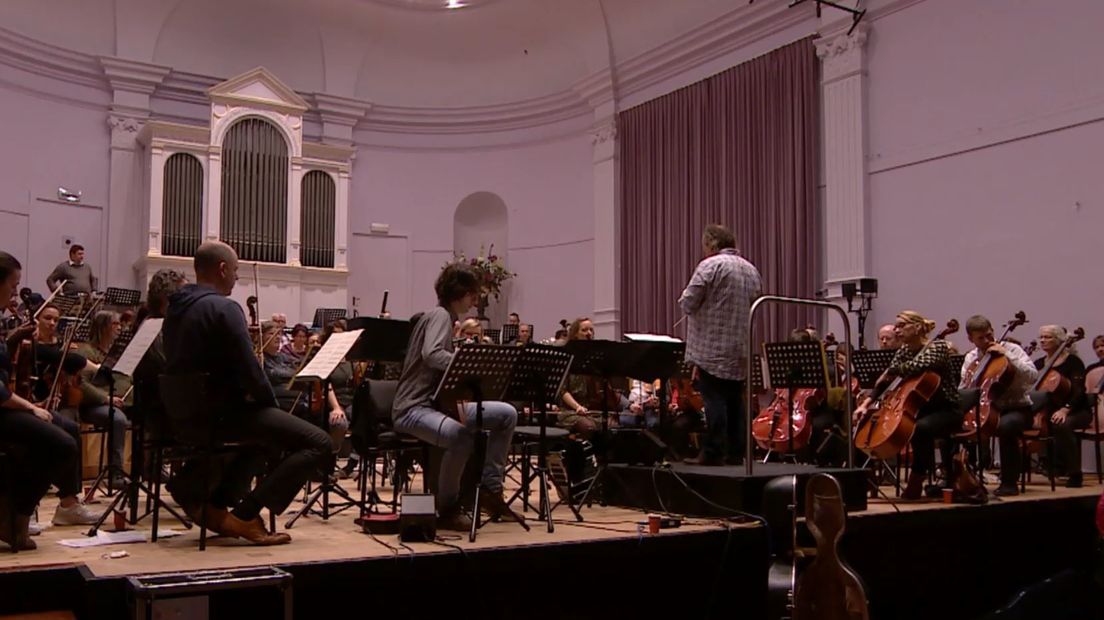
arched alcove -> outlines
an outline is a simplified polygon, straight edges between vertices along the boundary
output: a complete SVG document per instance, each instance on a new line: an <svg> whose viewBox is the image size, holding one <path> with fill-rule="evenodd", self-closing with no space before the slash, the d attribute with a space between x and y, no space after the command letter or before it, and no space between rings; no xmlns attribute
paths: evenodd
<svg viewBox="0 0 1104 620"><path fill-rule="evenodd" d="M470 258L479 255L481 248L486 254L492 251L496 255L502 257L508 268L508 212L505 202L498 195L491 192L481 191L470 194L459 202L454 215L454 231L453 252L461 253ZM507 282L498 301L491 296L486 314L493 327L503 324L508 313L509 282Z"/></svg>

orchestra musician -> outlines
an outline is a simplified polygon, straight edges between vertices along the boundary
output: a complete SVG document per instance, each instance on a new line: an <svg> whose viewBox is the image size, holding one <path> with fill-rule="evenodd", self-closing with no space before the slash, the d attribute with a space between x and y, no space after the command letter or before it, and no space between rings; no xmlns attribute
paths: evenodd
<svg viewBox="0 0 1104 620"><path fill-rule="evenodd" d="M106 380L98 375L84 377L81 384L80 420L104 429L111 420L113 425L110 452L110 464L122 470L124 453L125 435L129 420L123 410L134 403L129 396L131 382L128 377L116 374L114 378L114 400L109 399L110 390ZM105 360L121 330L119 315L111 311L99 311L93 316L90 332L90 341L77 347L76 353L97 364L101 364ZM122 480L116 479L111 482L113 489L124 484Z"/></svg>
<svg viewBox="0 0 1104 620"><path fill-rule="evenodd" d="M294 358L283 350L278 350L276 337L278 326L270 322L262 324L262 340L265 344L263 351L263 365L268 379L272 386L280 408L319 427L324 428L322 416L326 414L326 403L313 403L306 392L287 387L299 371L302 358ZM343 411L339 409L328 413L328 431L335 454L340 449L349 425Z"/></svg>
<svg viewBox="0 0 1104 620"><path fill-rule="evenodd" d="M613 414L630 413L630 404L628 398L612 390L606 390L599 381L583 375L569 374L561 398L561 411L557 421L558 426L568 429L572 433L583 439L588 439L602 427L601 411L607 409ZM567 328L566 341L594 340L594 328L592 320L587 317L578 317ZM602 406L608 392L616 407Z"/></svg>
<svg viewBox="0 0 1104 620"><path fill-rule="evenodd" d="M880 327L878 333L879 348L884 350L897 349L900 345L897 339L895 326L892 324L887 324Z"/></svg>
<svg viewBox="0 0 1104 620"><path fill-rule="evenodd" d="M475 403L465 403L462 422L441 411L452 408L452 403L434 403L433 395L453 356L454 342L450 328L460 315L467 313L477 302L481 289L475 273L468 266L455 264L443 269L434 284L438 305L424 313L417 321L413 329L396 393L392 413L395 429L445 449L440 468L436 498L438 509L438 528L463 531L470 529L471 521L462 512L459 501L461 475L474 447ZM516 409L507 403L488 401L483 403L483 429L489 432L486 459L482 466L483 492L479 507L493 518L504 517L520 521L524 518L509 509L502 496L504 471L518 415Z"/></svg>
<svg viewBox="0 0 1104 620"><path fill-rule="evenodd" d="M91 266L84 262L85 254L85 248L78 244L73 244L69 249L69 260L57 265L47 278L46 283L51 292L55 291L63 280L65 282L62 292L65 294L84 293L86 294L98 290L98 280L92 272Z"/></svg>
<svg viewBox="0 0 1104 620"><path fill-rule="evenodd" d="M1020 477L1021 459L1019 440L1024 430L1031 427L1033 416L1028 392L1039 374L1030 358L1018 344L1007 341L997 343L991 322L983 315L974 315L966 321L965 328L968 339L975 348L966 354L961 373L960 396L962 410L966 411L978 405L981 391L976 388L966 388L975 366L986 353L1006 358L1015 374L1007 386L994 396L992 405L1000 414L997 432L1001 457L1000 484L994 493L999 496L1010 496L1018 494L1017 483Z"/></svg>
<svg viewBox="0 0 1104 620"><path fill-rule="evenodd" d="M296 324L292 330L290 340L285 344L278 346L277 351L290 359L292 363L298 363L306 355L309 348L310 330L304 324ZM278 328L278 325L273 325L274 328ZM279 338L276 339L278 344Z"/></svg>
<svg viewBox="0 0 1104 620"><path fill-rule="evenodd" d="M1074 431L1088 427L1092 419L1092 412L1087 402L1084 386L1085 365L1072 346L1062 352L1054 362L1053 369L1070 382L1069 395L1061 402L1056 402L1052 393L1032 392L1031 397L1037 408L1047 412L1051 431L1055 444L1055 459L1058 473L1067 475L1066 488L1080 488L1082 484L1080 441ZM1066 328L1056 325L1045 325L1039 328L1038 344L1045 356L1035 361L1036 368L1043 369L1059 349L1068 336Z"/></svg>
<svg viewBox="0 0 1104 620"><path fill-rule="evenodd" d="M533 328L531 324L523 323L519 325L517 342L515 343L520 347L533 342Z"/></svg>
<svg viewBox="0 0 1104 620"><path fill-rule="evenodd" d="M462 342L469 344L475 343L482 344L492 344L491 340L485 336L481 322L474 318L468 318L461 322L459 338Z"/></svg>
<svg viewBox="0 0 1104 620"><path fill-rule="evenodd" d="M281 349L291 341L286 331L287 327L287 315L283 313L272 313L270 321L279 326L279 336L277 339L279 342L279 346Z"/></svg>
<svg viewBox="0 0 1104 620"><path fill-rule="evenodd" d="M937 438L947 439L961 428L963 415L958 407L959 395L957 390L958 378L954 376L949 361L949 347L945 339L929 341L928 336L937 325L914 311L905 310L898 314L895 323L895 335L900 345L888 368L880 381L888 381L896 377L910 378L931 371L940 376L939 390L919 410L911 443L913 454L913 465L906 488L902 494L903 499L918 500L923 494L924 481L934 465L934 445ZM873 402L868 396L855 410L854 416L857 420L865 417ZM949 467L951 454L950 441L944 441L943 466Z"/></svg>
<svg viewBox="0 0 1104 620"><path fill-rule="evenodd" d="M160 397L159 376L164 373L166 365L163 330L159 332L135 370L133 378L134 398L139 411L145 412L144 421L146 430L153 436L159 436L167 432L164 421L164 407ZM187 283L187 278L183 273L172 269L163 268L154 273L149 282L144 310L147 318L164 318L169 306L168 298Z"/></svg>
<svg viewBox="0 0 1104 620"><path fill-rule="evenodd" d="M748 359L748 316L751 304L761 291L761 277L756 267L736 253L734 235L725 227L714 224L706 227L702 237L702 246L705 257L697 266L678 303L688 319L685 359L694 366L704 401L707 429L701 454L688 461L694 464L721 465L727 456L733 463L742 460L744 451L743 390Z"/></svg>
<svg viewBox="0 0 1104 620"><path fill-rule="evenodd" d="M209 501L207 526L215 532L261 545L284 544L292 539L287 533L268 533L259 513L263 507L278 514L286 509L306 480L330 459L331 441L320 429L278 408L275 394L254 352L245 317L240 306L229 298L237 279L238 257L229 244L207 240L196 250L193 263L197 283L187 284L171 295L163 329L167 376L200 373L207 374L208 407L220 419L216 426L219 440L243 440L269 448L275 465L250 493L243 493L256 470L255 456L244 452L225 466ZM182 468L173 480L170 490L177 502L193 517L200 516L204 496L202 467ZM282 450L283 458L274 456Z"/></svg>
<svg viewBox="0 0 1104 620"><path fill-rule="evenodd" d="M1098 360L1087 366L1085 370L1086 374L1098 367L1104 366L1104 335L1096 335L1092 341L1092 346L1094 353L1097 357Z"/></svg>
<svg viewBox="0 0 1104 620"><path fill-rule="evenodd" d="M35 549L36 545L31 538L31 518L41 498L45 496L51 484L57 485L60 502L53 519L54 525L92 524L99 516L77 499L81 484L79 426L14 393L10 388L14 370L6 343L0 341L0 443L9 455L11 471L8 477L10 484L0 495L0 540L21 550ZM9 300L19 286L22 268L18 260L6 252L0 252L0 300Z"/></svg>

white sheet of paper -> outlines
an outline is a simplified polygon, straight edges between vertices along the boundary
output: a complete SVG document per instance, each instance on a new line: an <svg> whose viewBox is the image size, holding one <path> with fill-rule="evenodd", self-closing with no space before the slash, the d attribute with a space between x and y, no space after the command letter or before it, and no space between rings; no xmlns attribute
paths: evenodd
<svg viewBox="0 0 1104 620"><path fill-rule="evenodd" d="M664 335L636 333L624 333L624 338L630 341L637 342L656 342L676 344L681 344L683 341L679 339Z"/></svg>
<svg viewBox="0 0 1104 620"><path fill-rule="evenodd" d="M305 367L296 375L296 379L328 379L338 364L344 360L349 351L355 344L364 330L362 329L352 331L333 333L322 347Z"/></svg>
<svg viewBox="0 0 1104 620"><path fill-rule="evenodd" d="M113 368L113 371L128 376L132 376L136 368L147 351L156 338L162 327L163 319L159 318L147 318L141 325L139 329Z"/></svg>

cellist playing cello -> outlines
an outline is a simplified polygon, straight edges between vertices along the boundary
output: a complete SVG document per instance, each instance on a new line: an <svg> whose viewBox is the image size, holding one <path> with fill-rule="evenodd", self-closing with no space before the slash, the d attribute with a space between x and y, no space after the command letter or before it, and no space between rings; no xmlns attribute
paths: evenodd
<svg viewBox="0 0 1104 620"><path fill-rule="evenodd" d="M898 314L894 326L896 336L900 346L886 371L877 383L889 382L898 377L910 378L931 371L940 376L939 387L930 399L921 406L916 417L915 430L912 436L913 465L907 485L902 494L902 499L918 499L922 496L924 482L933 465L934 455L934 443L937 438L948 438L962 426L962 415L958 407L959 394L956 388L958 382L949 363L949 343L943 339L929 340L928 336L937 324L913 311L905 310ZM855 420L864 420L874 402L869 396L855 409ZM949 442L945 442L944 463L950 463Z"/></svg>
<svg viewBox="0 0 1104 620"><path fill-rule="evenodd" d="M1027 394L1038 374L1031 359L1019 345L1009 341L996 342L991 322L983 315L974 315L968 319L965 325L967 337L976 348L967 354L963 363L960 394L964 410L978 405L981 390L967 387L971 383L973 367L987 354L1006 358L1009 363L1009 372L1014 372L1014 376L1003 390L994 396L992 405L1000 414L997 432L999 439L1001 461L1000 484L994 494L998 496L1009 496L1018 494L1017 483L1021 470L1019 440L1024 430L1032 426L1031 402Z"/></svg>

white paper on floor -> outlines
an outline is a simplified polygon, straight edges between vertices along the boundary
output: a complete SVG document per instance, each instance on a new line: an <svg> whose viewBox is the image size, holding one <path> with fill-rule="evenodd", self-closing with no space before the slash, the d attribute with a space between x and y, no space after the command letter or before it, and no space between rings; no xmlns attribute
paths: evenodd
<svg viewBox="0 0 1104 620"><path fill-rule="evenodd" d="M129 530L117 532L109 532L100 530L94 537L86 537L71 539L62 539L57 542L63 546L74 548L83 548L99 546L145 542L150 539L150 532L143 530ZM180 535L182 532L169 529L159 531L159 538L168 538Z"/></svg>

